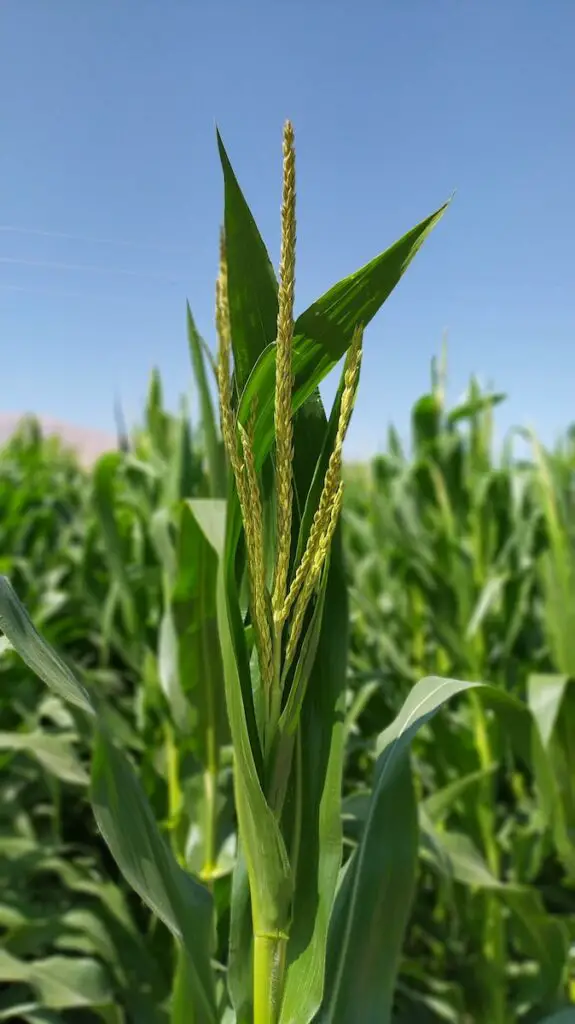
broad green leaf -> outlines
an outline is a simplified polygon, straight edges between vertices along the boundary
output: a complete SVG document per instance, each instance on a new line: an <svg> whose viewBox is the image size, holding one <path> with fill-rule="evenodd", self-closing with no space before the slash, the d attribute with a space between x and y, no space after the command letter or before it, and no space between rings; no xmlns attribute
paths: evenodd
<svg viewBox="0 0 575 1024"><path fill-rule="evenodd" d="M98 826L126 879L148 905L184 944L193 962L198 1008L198 1024L215 1024L216 1014L210 955L213 939L212 902L208 891L179 868L157 826L149 804L128 759L109 739L103 725L98 725L94 708L88 696L70 671L35 630L27 614L7 580L0 578L0 620L2 628L23 660L57 693L86 712L96 727L92 763L92 804Z"/></svg>
<svg viewBox="0 0 575 1024"><path fill-rule="evenodd" d="M128 760L109 739L103 729L96 732L92 762L92 804L98 826L113 856L127 881L177 938L182 941L191 961L197 1004L197 1021L208 1024L216 1020L210 953L213 942L212 901L208 891L178 866L158 828L143 790Z"/></svg>
<svg viewBox="0 0 575 1024"><path fill-rule="evenodd" d="M277 301L277 284L272 265L250 210L246 203L218 132L217 138L224 179L225 201L224 225L228 279L228 291L235 373L240 395L256 362L267 345L275 340L278 310Z"/></svg>
<svg viewBox="0 0 575 1024"><path fill-rule="evenodd" d="M171 602L177 634L179 685L195 712L194 745L203 766L217 772L219 749L228 739L222 659L218 635L216 598L218 557L210 538L222 537L225 520L225 502L218 499L199 499L182 504L180 514L178 548L178 567L171 598Z"/></svg>
<svg viewBox="0 0 575 1024"><path fill-rule="evenodd" d="M538 727L543 745L547 748L555 727L569 678L564 675L556 674L552 675L534 674L528 678L528 704Z"/></svg>
<svg viewBox="0 0 575 1024"><path fill-rule="evenodd" d="M224 548L227 508L225 500L196 499L188 503L190 508L203 533L219 558Z"/></svg>
<svg viewBox="0 0 575 1024"><path fill-rule="evenodd" d="M233 875L231 896L228 974L228 988L237 1018L237 1024L250 1024L253 1016L253 942L250 893L246 862L241 845L238 842L238 851Z"/></svg>
<svg viewBox="0 0 575 1024"><path fill-rule="evenodd" d="M88 776L82 766L74 750L73 743L74 736L58 735L50 735L39 729L29 733L12 733L0 732L0 750L25 751L35 758L48 772L65 782L78 785L88 785Z"/></svg>
<svg viewBox="0 0 575 1024"><path fill-rule="evenodd" d="M533 958L539 969L532 983L532 999L545 1003L554 999L560 994L564 976L568 947L566 929L560 920L548 914L536 889L532 887L502 882L493 875L469 836L445 831L434 831L434 839L449 863L450 877L467 886L491 891L505 903L515 918L521 933L526 952Z"/></svg>
<svg viewBox="0 0 575 1024"><path fill-rule="evenodd" d="M38 676L60 697L79 708L90 716L95 716L95 709L87 690L80 684L66 664L42 638L35 628L27 612L19 600L9 580L5 577L0 576L0 628L28 667Z"/></svg>
<svg viewBox="0 0 575 1024"><path fill-rule="evenodd" d="M345 693L348 634L348 602L341 533L339 526L332 544L325 593L325 604L315 659L299 720L299 742L301 781L301 823L302 847L297 867L293 925L288 950L288 968L281 1022L310 1021L320 1005L323 993L328 928L341 864L342 849L341 794L344 746ZM302 508L310 490L328 426L318 397L305 405L297 419L295 429L295 483Z"/></svg>
<svg viewBox="0 0 575 1024"><path fill-rule="evenodd" d="M44 959L27 962L12 956L5 950L0 949L0 982L23 982L31 986L45 1008L60 1010L104 1005L112 1002L112 993L107 972L97 961L91 959L56 956Z"/></svg>
<svg viewBox="0 0 575 1024"><path fill-rule="evenodd" d="M417 819L408 761L409 745L414 735L448 699L481 684L429 677L418 683L411 691L398 716L379 737L375 785L364 831L344 883L338 893L330 932L325 1001L317 1020L323 1024L357 1020L385 1024L390 1021L400 952L413 896L417 858Z"/></svg>
<svg viewBox="0 0 575 1024"><path fill-rule="evenodd" d="M533 743L532 762L539 794L541 808L546 819L551 825L557 852L571 878L575 878L575 844L573 840L575 825L575 690L564 676L532 676L528 681L528 691L529 703L538 728L538 742Z"/></svg>
<svg viewBox="0 0 575 1024"><path fill-rule="evenodd" d="M226 494L226 469L225 454L222 441L220 437L212 397L207 378L202 340L198 332L188 302L187 307L187 322L188 338L191 360L200 402L202 433L206 451L211 496L215 498L223 498Z"/></svg>
<svg viewBox="0 0 575 1024"><path fill-rule="evenodd" d="M217 592L217 618L223 664L227 710L234 751L235 763L234 783L237 812L250 882L254 927L264 932L286 928L291 891L291 884L288 858L278 824L266 800L262 790L247 723L233 640L227 589L227 578L224 551L225 538L222 529L224 503L195 501L189 504L206 539L219 557Z"/></svg>
<svg viewBox="0 0 575 1024"><path fill-rule="evenodd" d="M349 348L355 328L359 325L366 327L389 296L428 235L447 209L447 203L411 230L393 245L362 268L334 286L297 318L294 328L294 354L293 358L294 384L292 407L295 412L311 397L318 386ZM257 395L257 417L254 442L257 464L261 465L273 442L273 421L275 362L275 346L269 344L261 353L242 394L239 415L242 422L246 422Z"/></svg>
<svg viewBox="0 0 575 1024"><path fill-rule="evenodd" d="M219 633L223 659L227 709L235 760L234 786L239 828L243 843L250 884L254 930L264 933L285 930L287 926L291 894L290 868L286 850L277 821L267 802L262 790L249 734L231 631L224 560L220 559L217 600Z"/></svg>
<svg viewBox="0 0 575 1024"><path fill-rule="evenodd" d="M390 767L383 790L375 806L372 800L363 836L337 897L331 929L344 929L348 963L339 962L338 974L332 975L333 949L331 935L326 982L326 998L329 1008L325 1020L341 1021L356 1019L385 1022L390 1019L402 941L414 894L418 846L417 816L408 756L404 752ZM354 995L347 989L352 978ZM357 892L361 901L353 902ZM349 916L353 904L353 919ZM319 1021L325 1019L320 1011Z"/></svg>

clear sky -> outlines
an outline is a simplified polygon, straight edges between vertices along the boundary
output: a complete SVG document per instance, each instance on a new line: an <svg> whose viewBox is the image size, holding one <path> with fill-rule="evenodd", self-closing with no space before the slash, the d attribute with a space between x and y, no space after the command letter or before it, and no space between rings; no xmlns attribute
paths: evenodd
<svg viewBox="0 0 575 1024"><path fill-rule="evenodd" d="M296 128L299 197L297 307L301 310L342 276L358 268L458 190L448 213L366 334L364 372L347 454L355 457L372 452L383 442L389 420L406 432L411 402L428 387L430 360L448 330L451 398L457 398L472 371L510 395L498 418L501 431L515 423L532 423L549 442L575 417L575 60L575 3L571 0L359 0L261 0L257 3L183 0L3 0L0 9L0 339L2 412L31 410L95 428L113 428L113 398L118 393L131 419L139 415L151 366L159 364L170 403L190 385L184 315L187 297L206 340L213 344L213 291L223 190L215 142L216 122L275 264L278 256L282 123L289 115Z"/></svg>

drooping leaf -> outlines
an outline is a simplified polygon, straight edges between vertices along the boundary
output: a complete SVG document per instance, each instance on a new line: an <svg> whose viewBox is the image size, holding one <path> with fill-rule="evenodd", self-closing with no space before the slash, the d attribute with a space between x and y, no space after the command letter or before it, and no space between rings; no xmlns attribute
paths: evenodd
<svg viewBox="0 0 575 1024"><path fill-rule="evenodd" d="M88 692L78 681L68 667L56 653L42 638L35 628L29 616L16 595L9 580L0 575L0 628L28 667L37 675L60 697L79 708L90 716L95 715L95 710Z"/></svg>
<svg viewBox="0 0 575 1024"><path fill-rule="evenodd" d="M531 981L531 998L545 1005L556 999L561 992L568 949L567 930L561 921L547 913L540 895L535 888L525 885L505 883L494 876L469 836L445 831L439 832L434 831L434 840L447 860L450 877L463 884L473 888L491 891L508 907L514 917L528 955L532 956L538 968Z"/></svg>
<svg viewBox="0 0 575 1024"><path fill-rule="evenodd" d="M350 1020L378 1021L384 1024L390 1020L400 952L413 894L417 854L417 828L414 798L409 786L408 750L413 736L439 709L446 701L477 686L497 704L509 703L512 711L516 711L515 702L499 692L478 684L428 677L414 686L397 717L379 737L375 784L368 815L359 845L353 856L344 884L339 888L330 933L325 999L317 1021L324 1024ZM384 868L378 872L383 859Z"/></svg>
<svg viewBox="0 0 575 1024"><path fill-rule="evenodd" d="M127 881L177 938L182 941L190 960L195 984L197 1020L209 1024L216 1019L215 1005L210 960L213 939L212 902L208 891L178 866L159 831L148 802L137 778L127 759L110 740L103 729L96 732L92 762L92 805L99 828L113 856Z"/></svg>
<svg viewBox="0 0 575 1024"><path fill-rule="evenodd" d="M92 804L98 825L115 859L127 880L148 905L184 944L193 964L197 1004L198 1024L215 1024L216 1014L210 955L213 937L212 902L209 892L178 866L158 828L146 797L128 759L109 739L103 722L98 722L95 709L87 693L70 670L36 631L8 581L0 577L0 624L16 650L31 669L37 673L57 694L83 710L96 729L92 762Z"/></svg>

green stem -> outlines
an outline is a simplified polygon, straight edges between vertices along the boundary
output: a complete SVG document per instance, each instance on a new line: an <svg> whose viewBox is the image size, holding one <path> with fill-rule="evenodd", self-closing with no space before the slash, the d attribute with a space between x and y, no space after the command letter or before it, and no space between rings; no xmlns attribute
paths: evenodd
<svg viewBox="0 0 575 1024"><path fill-rule="evenodd" d="M486 913L484 936L484 949L486 962L493 976L489 978L487 987L489 1006L487 1020L492 1024L506 1024L506 987L505 978L506 944L504 922L500 904L492 894L487 893L485 897ZM500 857L496 834L496 821L492 780L488 777L481 786L478 805L478 816L485 856L490 870L494 877L499 880L501 868ZM484 770L489 770L494 762L485 711L478 695L472 692L471 697L474 711L475 727L475 740L479 758L480 767Z"/></svg>
<svg viewBox="0 0 575 1024"><path fill-rule="evenodd" d="M216 871L217 861L217 823L218 809L217 805L219 765L219 751L215 727L215 715L212 713L210 724L207 731L207 764L203 774L205 809L205 847L204 864L202 869L201 877L210 884Z"/></svg>
<svg viewBox="0 0 575 1024"><path fill-rule="evenodd" d="M179 782L179 752L174 737L173 731L170 724L166 722L164 728L166 754L168 801L168 826L170 843L174 854L179 863L183 866L183 856L179 846L177 833L182 809L182 794Z"/></svg>
<svg viewBox="0 0 575 1024"><path fill-rule="evenodd" d="M279 931L255 934L254 941L254 1024L278 1024L281 1008L285 979L287 935Z"/></svg>
<svg viewBox="0 0 575 1024"><path fill-rule="evenodd" d="M204 861L201 873L201 878L210 883L215 873L217 846L216 842L217 822L217 772L209 769L203 772L205 811L205 848Z"/></svg>

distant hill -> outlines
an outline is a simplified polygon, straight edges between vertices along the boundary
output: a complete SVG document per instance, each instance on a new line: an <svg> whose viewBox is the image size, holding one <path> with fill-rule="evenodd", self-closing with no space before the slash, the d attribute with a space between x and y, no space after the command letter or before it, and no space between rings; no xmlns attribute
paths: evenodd
<svg viewBox="0 0 575 1024"><path fill-rule="evenodd" d="M116 437L103 431L92 430L47 417L36 417L45 436L58 435L66 445L73 448L77 453L79 459L84 465L89 466L102 454L117 447ZM8 440L22 419L26 418L26 414L0 414L0 447Z"/></svg>

